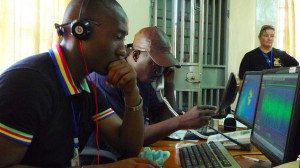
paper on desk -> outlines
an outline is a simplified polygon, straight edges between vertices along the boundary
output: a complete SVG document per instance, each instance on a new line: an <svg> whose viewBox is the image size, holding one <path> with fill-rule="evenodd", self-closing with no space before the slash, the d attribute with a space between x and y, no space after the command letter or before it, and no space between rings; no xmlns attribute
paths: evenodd
<svg viewBox="0 0 300 168"><path fill-rule="evenodd" d="M223 133L226 135L234 139L243 144L250 144L250 141L251 129L247 129L249 130L236 131L227 133ZM207 142L214 141L220 141L225 147L236 146L238 145L227 139L227 138L220 134L215 134L217 135L212 135L208 137Z"/></svg>
<svg viewBox="0 0 300 168"><path fill-rule="evenodd" d="M174 132L175 133L181 138L182 141L184 137L187 131L188 130L176 130L178 131Z"/></svg>

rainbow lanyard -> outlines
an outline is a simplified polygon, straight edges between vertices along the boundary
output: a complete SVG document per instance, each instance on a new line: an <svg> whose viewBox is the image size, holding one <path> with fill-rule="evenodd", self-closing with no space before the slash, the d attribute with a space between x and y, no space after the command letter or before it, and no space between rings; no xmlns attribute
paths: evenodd
<svg viewBox="0 0 300 168"><path fill-rule="evenodd" d="M273 53L273 49L271 50L270 59L267 54L266 54L261 50L260 50L266 61L271 69L272 69L273 65L272 67Z"/></svg>
<svg viewBox="0 0 300 168"><path fill-rule="evenodd" d="M84 90L88 92L90 92L87 86L86 80L85 79L81 85L77 87L73 80L68 68L67 64L63 56L63 54L58 43L53 47L53 49L49 49L49 54L56 68L56 71L58 75L61 84L65 92L66 96L70 96L80 93ZM71 166L80 166L79 149L79 129L80 115L81 113L79 111L78 116L75 112L74 106L73 104L71 96L70 98L70 103L72 114L72 118L74 130L74 136L73 140L74 144L74 155L72 159L71 160Z"/></svg>

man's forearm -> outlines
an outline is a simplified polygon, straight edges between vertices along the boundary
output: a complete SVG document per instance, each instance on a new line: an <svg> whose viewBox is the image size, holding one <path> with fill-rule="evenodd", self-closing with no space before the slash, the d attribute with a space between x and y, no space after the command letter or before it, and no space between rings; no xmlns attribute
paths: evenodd
<svg viewBox="0 0 300 168"><path fill-rule="evenodd" d="M123 118L123 122L121 130L120 141L122 141L122 150L124 155L129 157L130 156L137 156L140 150L143 145L144 135L144 118L142 108L142 99L139 94L137 90L134 94L134 92L130 95L125 96L125 106L127 106L125 109L125 113ZM131 104L128 103L129 100Z"/></svg>
<svg viewBox="0 0 300 168"><path fill-rule="evenodd" d="M158 123L152 124L148 126L145 126L144 145L145 146L153 143L159 140L164 138L174 132L181 128L180 127L178 120L178 117L174 117L160 122Z"/></svg>

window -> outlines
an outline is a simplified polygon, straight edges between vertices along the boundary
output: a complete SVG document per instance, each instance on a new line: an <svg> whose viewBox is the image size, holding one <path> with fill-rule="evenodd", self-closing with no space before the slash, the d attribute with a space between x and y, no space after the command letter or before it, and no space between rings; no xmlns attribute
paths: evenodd
<svg viewBox="0 0 300 168"><path fill-rule="evenodd" d="M7 68L14 63L24 58L37 53L49 51L47 50L52 47L53 42L56 42L57 38L56 32L54 28L54 23L61 23L62 17L67 4L70 0L9 0L0 0L0 13L1 17L0 24L0 49L1 53L0 58L0 74Z"/></svg>

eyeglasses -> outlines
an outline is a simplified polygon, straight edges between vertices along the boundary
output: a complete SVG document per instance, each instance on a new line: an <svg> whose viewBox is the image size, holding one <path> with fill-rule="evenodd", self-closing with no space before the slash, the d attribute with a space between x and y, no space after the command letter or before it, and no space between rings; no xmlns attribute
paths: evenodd
<svg viewBox="0 0 300 168"><path fill-rule="evenodd" d="M169 67L165 67L158 65L157 64L153 62L152 69L152 71L155 75L156 76L164 75L165 74L169 71ZM145 52L147 53L150 58L151 56L149 52L150 51L143 51L141 52Z"/></svg>
<svg viewBox="0 0 300 168"><path fill-rule="evenodd" d="M64 24L59 24L55 23L55 27L56 29L64 27L72 23L73 21L72 22L62 23ZM97 26L101 25L100 24L99 22L93 20L85 19L85 21L87 21Z"/></svg>
<svg viewBox="0 0 300 168"><path fill-rule="evenodd" d="M132 44L126 44L125 47L126 53L126 57L130 55L131 52L133 52L133 49Z"/></svg>
<svg viewBox="0 0 300 168"><path fill-rule="evenodd" d="M73 23L74 21L70 22L64 23L63 24L59 24L55 23L54 26L55 24L55 28L57 32L57 33L59 36L63 36L64 28L64 27ZM100 23L98 22L93 20L85 19L85 21L89 22L97 26L98 28L100 25Z"/></svg>
<svg viewBox="0 0 300 168"><path fill-rule="evenodd" d="M158 65L153 61L152 68L151 66L152 73L156 76L160 76L168 73L169 69L170 69L169 67L165 67ZM145 51L135 50L133 51L146 52L149 57L151 57L151 56L149 52L150 51Z"/></svg>
<svg viewBox="0 0 300 168"><path fill-rule="evenodd" d="M152 72L157 76L167 74L169 70L169 67L165 67L157 65L158 64L153 64L152 67Z"/></svg>

